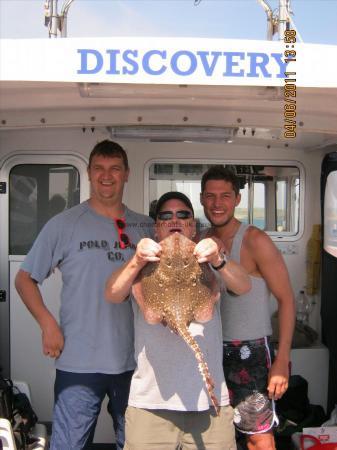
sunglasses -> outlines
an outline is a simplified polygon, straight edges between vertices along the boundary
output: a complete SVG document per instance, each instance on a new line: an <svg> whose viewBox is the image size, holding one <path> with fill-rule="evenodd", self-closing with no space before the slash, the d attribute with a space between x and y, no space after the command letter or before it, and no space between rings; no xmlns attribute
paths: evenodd
<svg viewBox="0 0 337 450"><path fill-rule="evenodd" d="M117 229L119 237L119 244L121 249L123 249L127 248L130 244L130 240L127 234L124 231L123 233L124 228L125 230L126 224L124 219L115 219L115 222Z"/></svg>
<svg viewBox="0 0 337 450"><path fill-rule="evenodd" d="M171 211L163 211L158 213L157 218L164 221L171 220L175 214L175 218L184 220L192 218L192 212L187 210L180 210L175 212Z"/></svg>

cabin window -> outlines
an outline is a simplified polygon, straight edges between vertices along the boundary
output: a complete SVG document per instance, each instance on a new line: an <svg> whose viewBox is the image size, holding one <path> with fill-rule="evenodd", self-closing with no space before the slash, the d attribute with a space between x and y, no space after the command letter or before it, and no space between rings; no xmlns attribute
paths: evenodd
<svg viewBox="0 0 337 450"><path fill-rule="evenodd" d="M249 222L249 192L248 185L245 185L240 191L241 195L241 199L240 203L236 209L235 213L237 218L242 222L246 224L250 223Z"/></svg>
<svg viewBox="0 0 337 450"><path fill-rule="evenodd" d="M79 203L80 199L80 178L78 170L73 166L69 165L53 164L23 164L14 166L10 172L9 181L9 250L11 255L25 255L29 250L38 234L46 222L56 214Z"/></svg>
<svg viewBox="0 0 337 450"><path fill-rule="evenodd" d="M278 180L276 183L276 221L277 231L281 232L287 229L287 184L286 180Z"/></svg>
<svg viewBox="0 0 337 450"><path fill-rule="evenodd" d="M332 171L334 172L330 172L327 178L325 190L324 207L324 247L325 251L336 258L337 258L337 195L336 191L337 181L337 171Z"/></svg>
<svg viewBox="0 0 337 450"><path fill-rule="evenodd" d="M300 168L296 165L284 165L238 164L232 163L223 165L232 168L241 179L241 201L235 211L235 216L244 223L253 225L265 231L272 236L283 237L294 237L299 233L300 205ZM209 226L208 222L204 215L199 199L201 188L201 175L212 165L196 163L153 162L149 166L149 186L148 196L149 204L145 206L151 212L157 199L164 193L171 190L175 190L183 192L190 198L194 207L196 217L201 226Z"/></svg>
<svg viewBox="0 0 337 450"><path fill-rule="evenodd" d="M253 182L253 205L252 210L253 214L252 221L253 225L264 230L266 226L265 215L265 207L266 209L265 200L265 184L260 182Z"/></svg>

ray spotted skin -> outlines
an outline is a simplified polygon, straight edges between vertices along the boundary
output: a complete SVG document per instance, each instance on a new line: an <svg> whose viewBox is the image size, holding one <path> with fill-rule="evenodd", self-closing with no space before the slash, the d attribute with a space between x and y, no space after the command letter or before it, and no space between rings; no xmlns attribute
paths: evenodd
<svg viewBox="0 0 337 450"><path fill-rule="evenodd" d="M163 321L173 331L182 337L194 353L198 363L198 367L206 386L213 405L217 413L219 408L217 399L214 393L214 384L200 347L189 331L188 326L192 321L206 322L212 318L213 307L219 296L219 285L212 271L206 263L198 264L193 252L196 244L180 233L174 233L160 242L162 253L159 262L148 263L141 271L137 280L133 287L133 291L138 303L142 305L145 320L150 323L156 323Z"/></svg>

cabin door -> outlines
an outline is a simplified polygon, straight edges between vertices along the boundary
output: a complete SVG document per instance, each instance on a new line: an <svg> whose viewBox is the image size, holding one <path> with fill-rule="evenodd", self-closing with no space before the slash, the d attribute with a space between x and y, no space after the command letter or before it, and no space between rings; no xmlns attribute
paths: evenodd
<svg viewBox="0 0 337 450"><path fill-rule="evenodd" d="M0 198L0 227L1 233L0 246L1 276L0 283L1 294L0 309L0 365L3 369L3 373L13 379L26 381L30 387L34 406L40 421L51 421L53 399L54 361L44 356L42 352L40 329L21 301L14 287L15 276L24 258L44 224L54 215L77 204L89 196L89 186L86 171L86 161L80 156L61 154L26 154L14 154L4 161L0 170L1 191ZM61 280L59 271L44 282L41 290L47 306L56 317L58 317Z"/></svg>
<svg viewBox="0 0 337 450"><path fill-rule="evenodd" d="M329 348L329 372L328 395L328 413L329 415L337 403L337 301L337 285L336 281L337 275L337 152L333 152L326 155L322 163L321 184L321 192L323 236L322 265L322 292L321 305L322 327L322 336L324 344Z"/></svg>

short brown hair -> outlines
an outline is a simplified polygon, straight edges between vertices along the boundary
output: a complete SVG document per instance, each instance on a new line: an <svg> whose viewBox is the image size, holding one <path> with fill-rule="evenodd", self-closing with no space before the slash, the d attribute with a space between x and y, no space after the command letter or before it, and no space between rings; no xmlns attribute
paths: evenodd
<svg viewBox="0 0 337 450"><path fill-rule="evenodd" d="M99 156L103 156L108 158L117 157L122 158L126 171L129 168L127 155L124 149L117 143L106 139L96 144L90 154L88 167L90 168L92 161L93 157L98 155Z"/></svg>
<svg viewBox="0 0 337 450"><path fill-rule="evenodd" d="M232 169L227 168L221 165L212 166L203 174L201 182L201 193L204 192L207 181L212 180L220 180L231 183L236 195L240 194L240 181L236 174L234 173Z"/></svg>

